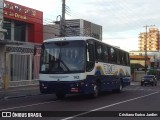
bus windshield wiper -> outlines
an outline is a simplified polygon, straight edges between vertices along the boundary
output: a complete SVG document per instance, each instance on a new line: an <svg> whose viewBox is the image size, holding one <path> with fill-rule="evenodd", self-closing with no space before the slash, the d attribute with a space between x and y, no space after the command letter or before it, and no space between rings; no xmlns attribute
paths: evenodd
<svg viewBox="0 0 160 120"><path fill-rule="evenodd" d="M71 71L70 70L67 66L61 59L61 48L60 46L59 58L58 67L61 68L60 63L61 62L67 70L67 71Z"/></svg>

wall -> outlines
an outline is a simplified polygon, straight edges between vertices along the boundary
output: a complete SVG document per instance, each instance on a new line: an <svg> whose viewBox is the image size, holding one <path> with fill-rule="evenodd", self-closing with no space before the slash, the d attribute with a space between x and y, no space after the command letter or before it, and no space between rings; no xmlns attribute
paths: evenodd
<svg viewBox="0 0 160 120"><path fill-rule="evenodd" d="M50 24L46 24L48 25L44 25L43 28L43 38L44 40L54 38L60 36L60 29L59 25L55 24L57 25Z"/></svg>
<svg viewBox="0 0 160 120"><path fill-rule="evenodd" d="M135 71L134 76L135 74L134 79L134 81L139 81L140 82L142 77L146 74L145 73L144 71Z"/></svg>
<svg viewBox="0 0 160 120"><path fill-rule="evenodd" d="M0 87L3 87L3 79L4 75L3 77L4 73L4 45L0 43Z"/></svg>

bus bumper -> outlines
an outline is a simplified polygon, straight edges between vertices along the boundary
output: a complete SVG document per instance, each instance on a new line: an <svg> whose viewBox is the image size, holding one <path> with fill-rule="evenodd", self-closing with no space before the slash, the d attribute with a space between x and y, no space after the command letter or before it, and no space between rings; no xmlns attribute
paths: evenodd
<svg viewBox="0 0 160 120"><path fill-rule="evenodd" d="M83 81L65 82L60 82L54 81L56 82L50 81L39 81L39 84L40 92L44 94L60 93L61 91L61 93L70 94L88 94L92 92L92 86L89 87L89 84L86 85L84 82L84 79Z"/></svg>

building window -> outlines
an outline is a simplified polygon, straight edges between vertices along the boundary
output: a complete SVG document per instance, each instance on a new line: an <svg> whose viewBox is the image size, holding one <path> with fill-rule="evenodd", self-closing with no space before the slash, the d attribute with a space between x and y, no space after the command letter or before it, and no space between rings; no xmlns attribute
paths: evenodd
<svg viewBox="0 0 160 120"><path fill-rule="evenodd" d="M7 40L11 40L11 22L7 21L5 21L3 25L3 28L7 30L7 32L5 32L5 39Z"/></svg>
<svg viewBox="0 0 160 120"><path fill-rule="evenodd" d="M25 42L25 33L26 27L24 23L16 22L15 21L14 32L15 36L14 34L14 40L16 41L20 41Z"/></svg>

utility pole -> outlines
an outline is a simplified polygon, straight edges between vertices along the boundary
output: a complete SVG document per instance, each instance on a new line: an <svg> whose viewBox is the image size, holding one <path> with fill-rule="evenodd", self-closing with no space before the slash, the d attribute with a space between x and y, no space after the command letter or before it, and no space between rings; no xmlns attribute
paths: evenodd
<svg viewBox="0 0 160 120"><path fill-rule="evenodd" d="M154 25L148 25L144 26L146 30L145 45L145 75L147 72L147 37L148 39L147 28L149 27L156 26Z"/></svg>
<svg viewBox="0 0 160 120"><path fill-rule="evenodd" d="M66 36L65 35L65 25L66 27L65 20L65 14L66 12L65 5L66 7L65 0L62 0L62 11L61 24L61 31L60 32L62 37Z"/></svg>

